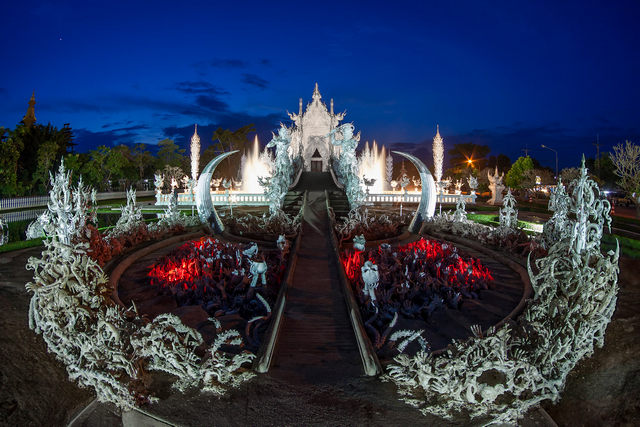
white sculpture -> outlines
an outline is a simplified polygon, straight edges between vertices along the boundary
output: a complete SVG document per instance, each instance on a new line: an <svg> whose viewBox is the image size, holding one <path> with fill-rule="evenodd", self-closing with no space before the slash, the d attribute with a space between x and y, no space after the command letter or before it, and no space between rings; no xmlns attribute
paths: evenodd
<svg viewBox="0 0 640 427"><path fill-rule="evenodd" d="M378 266L374 264L370 261L366 261L361 268L361 274L364 284L363 292L365 296L369 296L371 302L374 306L376 303L376 299L375 290L379 284L379 279Z"/></svg>
<svg viewBox="0 0 640 427"><path fill-rule="evenodd" d="M391 154L389 154L386 159L386 171L385 169L386 175L386 181L390 186L393 179L393 158Z"/></svg>
<svg viewBox="0 0 640 427"><path fill-rule="evenodd" d="M288 153L291 141L291 130L285 126L281 124L278 135L272 134L272 140L267 144L267 148L276 147L275 164L272 176L270 178L260 177L259 181L265 188L265 193L268 198L270 215L276 215L281 211L286 193L287 193L292 181L292 173L291 160Z"/></svg>
<svg viewBox="0 0 640 427"><path fill-rule="evenodd" d="M251 287L255 287L257 283L258 278L260 277L262 285L266 285L266 278L265 274L268 268L266 263L262 260L257 261L251 260L250 263L250 273L252 277L252 280L250 284Z"/></svg>
<svg viewBox="0 0 640 427"><path fill-rule="evenodd" d="M197 182L198 178L199 169L200 149L200 138L197 132L197 123L195 126L194 133L191 138L190 152L191 156L191 177L193 181Z"/></svg>
<svg viewBox="0 0 640 427"><path fill-rule="evenodd" d="M467 220L467 215L465 207L466 207L464 197L460 194L457 199L456 208L456 210L453 217L453 220L457 222L466 222Z"/></svg>
<svg viewBox="0 0 640 427"><path fill-rule="evenodd" d="M437 125L437 131L436 135L433 139L433 146L434 168L434 176L437 183L439 183L442 178L444 154L444 149L443 140L439 133L439 125Z"/></svg>
<svg viewBox="0 0 640 427"><path fill-rule="evenodd" d="M550 211L554 212L552 216L543 226L542 241L545 247L548 248L554 243L566 237L571 232L570 227L567 226L568 214L570 206L570 198L563 183L561 178L559 178L555 190L550 196L548 207Z"/></svg>
<svg viewBox="0 0 640 427"><path fill-rule="evenodd" d="M121 208L121 216L114 227L109 233L110 236L115 236L126 233L138 227L143 221L143 219L141 207L136 205L136 191L133 187L126 191L127 205Z"/></svg>
<svg viewBox="0 0 640 427"><path fill-rule="evenodd" d="M510 228L514 229L517 228L518 221L517 219L518 211L515 207L517 202L511 193L510 188L509 188L507 193L503 200L503 207L499 211L499 222L501 227Z"/></svg>
<svg viewBox="0 0 640 427"><path fill-rule="evenodd" d="M470 174L467 180L470 190L471 194L474 195L475 195L475 191L478 187L478 183L477 178Z"/></svg>
<svg viewBox="0 0 640 427"><path fill-rule="evenodd" d="M9 238L8 233L8 227L7 222L3 219L5 218L0 218L0 246L4 245L4 244L8 243Z"/></svg>
<svg viewBox="0 0 640 427"><path fill-rule="evenodd" d="M365 250L366 240L363 234L359 235L356 235L353 239L353 248L356 250L360 251L364 251ZM356 211L352 211L349 213L354 212L358 212Z"/></svg>
<svg viewBox="0 0 640 427"><path fill-rule="evenodd" d="M164 177L162 173L158 172L154 174L154 185L156 193L156 194L160 194L162 193L162 189L164 185Z"/></svg>
<svg viewBox="0 0 640 427"><path fill-rule="evenodd" d="M450 418L456 413L464 412L473 419L480 418L484 424L513 424L529 410L547 399L557 401L570 371L581 359L592 354L595 346L603 347L605 330L616 306L618 266L618 250L604 255L599 251L603 225L610 225L610 203L602 198L596 183L589 179L583 162L581 177L570 185L570 215L566 224L570 234L552 244L547 257L535 261L536 273L529 264L529 273L535 297L516 322L508 323L498 329L492 328L485 332L478 327L472 327L473 337L468 340L454 340L446 352L437 356L425 351L418 352L415 356L399 355L388 369L387 380L395 381L402 399L424 412Z"/></svg>
<svg viewBox="0 0 640 427"><path fill-rule="evenodd" d="M499 177L497 167L496 165L494 175L491 175L488 171L487 175L489 180L489 188L492 194L491 198L487 203L491 205L497 205L502 203L502 193L505 188L504 184L502 183L504 176L504 172Z"/></svg>
<svg viewBox="0 0 640 427"><path fill-rule="evenodd" d="M338 178L344 186L344 187L351 209L356 209L361 205L364 198L358 173L355 151L360 139L360 132L354 136L354 127L352 123L347 123L331 131L328 135L333 146L340 148L340 153L337 164ZM340 134L342 138L336 138L336 133Z"/></svg>
<svg viewBox="0 0 640 427"><path fill-rule="evenodd" d="M41 258L30 257L26 267L34 271L33 281L26 284L26 289L33 294L29 309L29 327L44 338L49 351L66 366L70 379L85 387L93 387L99 401L112 403L121 408L129 409L142 403L157 401L141 388L144 372L140 369L165 371L178 379L173 386L181 391L194 387L220 395L231 387L236 387L253 376L251 372L239 372L240 366L254 358L253 354L243 353L231 356L219 351L221 344L239 345L243 342L238 331L220 331L206 359L198 356L196 350L202 347L203 341L199 332L183 325L178 317L170 314L160 315L150 322L139 317L134 305L130 310L116 304L110 297L112 290L108 286L108 279L95 260L87 255L86 224L91 215L91 192L80 182L77 187L71 187L69 174L62 163L55 177L51 176L50 202L42 223L49 238L45 240Z"/></svg>
<svg viewBox="0 0 640 427"><path fill-rule="evenodd" d="M457 180L455 184L455 193L456 195L460 195L461 194L462 180Z"/></svg>

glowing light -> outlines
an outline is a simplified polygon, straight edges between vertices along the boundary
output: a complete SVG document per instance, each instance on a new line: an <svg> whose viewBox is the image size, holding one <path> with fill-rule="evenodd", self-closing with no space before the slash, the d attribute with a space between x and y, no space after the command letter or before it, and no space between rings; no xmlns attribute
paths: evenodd
<svg viewBox="0 0 640 427"><path fill-rule="evenodd" d="M375 179L374 184L368 189L372 193L381 193L385 190L386 168L387 157L384 146L379 149L375 139L372 146L370 149L368 141L366 144L365 148L359 158L359 163L358 176L362 180L364 176L367 180Z"/></svg>
<svg viewBox="0 0 640 427"><path fill-rule="evenodd" d="M398 254L397 258L412 263L412 268L417 268L445 281L450 286L458 288L477 289L481 284L494 280L488 268L482 265L479 259L470 257L466 258L459 256L454 246L449 244L442 244L436 241L421 239L421 240L394 248L393 252ZM346 251L340 257L347 276L352 283L359 281L362 267L367 260L375 264L380 264L382 249L378 247L377 251L359 252Z"/></svg>
<svg viewBox="0 0 640 427"><path fill-rule="evenodd" d="M269 151L265 149L261 154L257 136L256 134L252 149L247 153L247 157L242 170L242 191L246 193L263 193L263 187L259 185L258 178L261 177L265 178L272 176L273 160Z"/></svg>

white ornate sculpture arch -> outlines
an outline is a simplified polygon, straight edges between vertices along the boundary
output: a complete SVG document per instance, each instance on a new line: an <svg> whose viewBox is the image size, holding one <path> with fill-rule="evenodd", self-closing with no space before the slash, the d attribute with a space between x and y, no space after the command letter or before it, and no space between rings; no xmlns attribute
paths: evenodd
<svg viewBox="0 0 640 427"><path fill-rule="evenodd" d="M226 158L233 154L238 152L238 149L230 152L224 153L214 158L203 170L198 181L196 192L196 205L199 216L202 222L207 224L213 233L220 233L224 230L224 226L218 215L212 202L210 191L211 181L214 172L217 166Z"/></svg>
<svg viewBox="0 0 640 427"><path fill-rule="evenodd" d="M418 171L420 176L422 190L420 203L412 221L409 227L409 231L415 233L419 232L420 226L425 219L433 217L435 212L436 198L436 189L434 180L431 174L423 162L413 155L406 153L397 151L393 151L393 153L403 156L412 162Z"/></svg>

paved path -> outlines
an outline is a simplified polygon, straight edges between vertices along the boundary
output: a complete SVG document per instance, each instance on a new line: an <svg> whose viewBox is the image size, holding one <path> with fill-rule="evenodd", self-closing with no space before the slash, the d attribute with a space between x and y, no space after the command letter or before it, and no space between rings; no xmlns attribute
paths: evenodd
<svg viewBox="0 0 640 427"><path fill-rule="evenodd" d="M338 277L337 263L333 254L329 237L329 227L324 192L313 191L308 194L308 204L305 210L302 228L303 236L298 254L298 260L294 274L292 286L288 291L282 329L279 336L275 354L269 374L275 377L295 381L329 382L347 376L355 377L363 375L362 367L354 333L349 319Z"/></svg>

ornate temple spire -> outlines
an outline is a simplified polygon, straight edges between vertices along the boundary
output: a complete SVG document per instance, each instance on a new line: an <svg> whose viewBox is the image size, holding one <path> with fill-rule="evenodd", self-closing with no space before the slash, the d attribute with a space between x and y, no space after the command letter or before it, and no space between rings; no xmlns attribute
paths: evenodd
<svg viewBox="0 0 640 427"><path fill-rule="evenodd" d="M434 177L436 178L436 182L440 182L442 177L442 172L444 156L444 149L443 140L439 133L439 124L437 124L437 131L436 135L433 139L433 146L434 168Z"/></svg>
<svg viewBox="0 0 640 427"><path fill-rule="evenodd" d="M302 116L303 112L303 99L301 98L299 98L299 116Z"/></svg>
<svg viewBox="0 0 640 427"><path fill-rule="evenodd" d="M330 114L333 115L334 113L334 103L333 98L331 98L330 103Z"/></svg>
<svg viewBox="0 0 640 427"><path fill-rule="evenodd" d="M191 138L191 172L192 178L195 182L198 177L197 177L199 170L200 146L200 139L197 133L197 124L195 124L195 128L193 136Z"/></svg>
<svg viewBox="0 0 640 427"><path fill-rule="evenodd" d="M26 125L24 126L30 127L36 122L35 111L34 106L35 108L35 91L34 91L30 100L28 109L22 121Z"/></svg>
<svg viewBox="0 0 640 427"><path fill-rule="evenodd" d="M312 98L313 98L314 101L319 101L321 98L322 97L319 91L317 81L315 84L315 87Z"/></svg>

